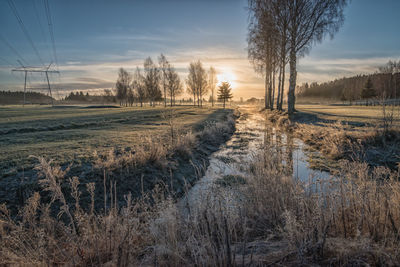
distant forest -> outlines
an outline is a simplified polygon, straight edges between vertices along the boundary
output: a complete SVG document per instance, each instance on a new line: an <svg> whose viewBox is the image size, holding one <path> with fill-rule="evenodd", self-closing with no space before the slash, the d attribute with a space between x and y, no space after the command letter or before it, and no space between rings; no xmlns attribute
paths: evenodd
<svg viewBox="0 0 400 267"><path fill-rule="evenodd" d="M24 98L24 92L22 91L18 91L14 92L10 91L0 91L0 103L1 105L10 104L23 104ZM35 104L47 104L51 103L52 99L51 97L39 92L26 92L26 103Z"/></svg>
<svg viewBox="0 0 400 267"><path fill-rule="evenodd" d="M351 77L338 79L329 82L319 83L310 83L312 84L305 83L298 87L298 98L320 98L345 101L353 101L367 98L363 92L366 88L372 84L372 88L369 89L373 91L371 95L378 98L384 97L387 98L400 98L400 59L398 63L390 61L385 65L379 68L379 71L373 74L365 75L359 75Z"/></svg>
<svg viewBox="0 0 400 267"><path fill-rule="evenodd" d="M104 95L90 95L87 91L85 95L82 91L72 92L67 96L66 96L64 100L70 102L82 102L103 103L115 103L116 101L116 97L112 94L111 90L106 89Z"/></svg>

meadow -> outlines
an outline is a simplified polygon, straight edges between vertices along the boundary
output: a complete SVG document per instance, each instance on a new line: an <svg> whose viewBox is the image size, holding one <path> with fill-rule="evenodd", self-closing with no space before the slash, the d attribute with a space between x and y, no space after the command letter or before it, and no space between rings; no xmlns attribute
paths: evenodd
<svg viewBox="0 0 400 267"><path fill-rule="evenodd" d="M136 107L128 108L113 107L109 108L92 108L84 106L63 106L59 107L43 106L2 106L0 114L0 145L2 149L0 155L0 177L16 175L22 171L32 169L34 159L28 157L32 155L53 159L57 164L77 163L89 160L92 156L94 151L101 153L115 147L120 148L131 147L137 144L143 135L150 135L163 138L168 130L168 126L164 116L165 108L140 108ZM196 109L190 107L178 107L174 108L179 127L185 130L198 128L206 120L220 120L221 113L212 108Z"/></svg>
<svg viewBox="0 0 400 267"><path fill-rule="evenodd" d="M297 110L304 114L305 113L317 118L320 120L324 120L328 122L334 122L339 121L350 124L355 126L376 125L380 125L384 115L383 114L382 106L353 106L337 104L324 104L326 105L318 104L298 104L296 106ZM386 106L386 112L393 112L393 121L394 125L399 126L400 124L400 107Z"/></svg>
<svg viewBox="0 0 400 267"><path fill-rule="evenodd" d="M226 140L232 131L231 126L226 127L220 123L228 123L232 110L208 108L199 109L189 106L183 106L171 108L157 107L140 107L62 106L28 106L24 107L4 106L2 108L0 123L1 127L0 142L2 149L0 155L1 166L0 173L0 202L6 203L15 214L33 192L41 190L38 181L38 171L34 168L42 160L50 161L72 175L78 176L83 184L91 183L102 184L106 176L119 184L120 188L119 200L123 201L124 195L130 192L136 197L153 188L156 184L164 182L173 175L176 193L182 192L184 183L194 183L197 173L193 169L207 164L209 154L218 149L218 146ZM197 143L207 134L211 135L208 142ZM95 199L104 197L98 189ZM213 129L224 129L219 132L212 132ZM99 204L96 208L105 208Z"/></svg>

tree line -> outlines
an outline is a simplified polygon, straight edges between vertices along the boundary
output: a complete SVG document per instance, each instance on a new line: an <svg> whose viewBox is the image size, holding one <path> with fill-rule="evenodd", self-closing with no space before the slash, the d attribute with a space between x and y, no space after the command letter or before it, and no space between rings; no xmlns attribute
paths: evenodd
<svg viewBox="0 0 400 267"><path fill-rule="evenodd" d="M297 63L298 59L306 54L311 48L313 44L321 42L327 34L332 37L338 31L344 20L343 12L348 0L248 0L249 19L248 44L248 56L257 72L264 76L265 80L265 108L282 110L283 97L284 93L286 69L287 64L289 64L289 85L287 98L288 108L288 113L292 115L295 110L295 105L297 70Z"/></svg>
<svg viewBox="0 0 400 267"><path fill-rule="evenodd" d="M319 83L315 82L310 84L304 83L298 87L298 97L305 98L322 98L335 100L348 101L350 104L354 101L362 99L366 99L376 97L383 98L396 99L400 97L400 59L398 62L394 61L390 61L386 64L378 68L377 72L367 75L358 75L351 77L347 77L327 82Z"/></svg>
<svg viewBox="0 0 400 267"><path fill-rule="evenodd" d="M0 103L1 105L14 104L22 104L24 99L24 92L22 91L0 91ZM47 103L45 104L51 103L52 99L51 97L47 95L40 92L33 92L27 91L25 96L26 98L26 103L38 104Z"/></svg>
<svg viewBox="0 0 400 267"><path fill-rule="evenodd" d="M158 58L158 62L154 63L151 57L145 58L142 69L137 66L133 74L129 73L126 69L120 68L118 72L118 78L116 84L115 95L120 105L131 106L135 103L140 103L140 106L147 102L152 106L159 102L163 101L164 106L172 106L176 104L176 98L184 93L184 83L186 86L186 90L193 98L193 105L202 106L203 100L207 93L211 93L210 98L213 107L215 98L214 94L217 82L216 70L212 67L207 71L200 61L191 62L188 68L188 75L185 81L182 81L174 66L169 61L162 53ZM231 98L230 94L218 97L227 100Z"/></svg>

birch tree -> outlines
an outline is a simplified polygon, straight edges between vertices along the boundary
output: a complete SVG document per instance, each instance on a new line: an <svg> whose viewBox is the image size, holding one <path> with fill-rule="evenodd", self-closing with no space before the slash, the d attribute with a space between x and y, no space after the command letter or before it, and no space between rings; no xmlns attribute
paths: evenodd
<svg viewBox="0 0 400 267"><path fill-rule="evenodd" d="M311 48L313 44L321 42L327 33L332 39L343 23L344 19L343 12L348 0L286 0L289 13L288 35L289 49L289 63L290 73L288 97L288 112L290 115L294 113L295 109L295 93L297 74L297 62L298 58L305 55Z"/></svg>
<svg viewBox="0 0 400 267"><path fill-rule="evenodd" d="M160 71L156 65L155 65L150 57L149 57L145 60L144 65L144 87L145 85L147 95L151 106L155 106L155 102L161 100L162 98L162 94L160 88L160 79L161 81Z"/></svg>
<svg viewBox="0 0 400 267"><path fill-rule="evenodd" d="M166 77L167 93L170 98L170 104L171 108L175 104L176 96L180 95L182 92L182 84L178 74L172 65L168 64L168 66L166 70Z"/></svg>
<svg viewBox="0 0 400 267"><path fill-rule="evenodd" d="M203 67L201 61L196 61L198 62L191 62L189 66L189 73L186 81L187 89L188 93L192 94L194 98L194 106L197 98L197 104L199 107L202 106L202 100L207 91L207 73Z"/></svg>
<svg viewBox="0 0 400 267"><path fill-rule="evenodd" d="M209 88L211 92L210 101L211 99L212 106L214 106L215 94L214 96L215 87L217 83L216 71L214 67L210 67L208 74L208 82Z"/></svg>
<svg viewBox="0 0 400 267"><path fill-rule="evenodd" d="M116 84L116 96L120 103L120 105L123 105L124 100L126 105L127 105L127 98L128 90L129 90L132 77L131 76L124 68L120 68L118 74L118 78Z"/></svg>
<svg viewBox="0 0 400 267"><path fill-rule="evenodd" d="M164 94L163 93L164 99L164 105L166 108L167 102L167 69L169 64L166 58L162 53L158 59L160 71L161 79L161 84Z"/></svg>
<svg viewBox="0 0 400 267"><path fill-rule="evenodd" d="M147 92L144 83L144 78L140 71L139 67L137 67L134 73L133 78L132 86L136 95L138 102L140 102L140 106L143 107L143 103L145 102L147 97Z"/></svg>
<svg viewBox="0 0 400 267"><path fill-rule="evenodd" d="M253 63L257 72L265 74L265 108L273 106L274 94L270 87L275 85L274 79L277 69L279 70L278 87L277 108L282 109L283 98L285 79L285 65L289 62L290 71L288 97L288 113L292 115L295 110L295 93L297 74L297 62L298 58L305 55L311 48L313 44L321 42L326 35L333 37L343 23L344 19L343 11L349 0L248 0L250 17L248 40L249 46L248 50L249 54L249 58Z"/></svg>

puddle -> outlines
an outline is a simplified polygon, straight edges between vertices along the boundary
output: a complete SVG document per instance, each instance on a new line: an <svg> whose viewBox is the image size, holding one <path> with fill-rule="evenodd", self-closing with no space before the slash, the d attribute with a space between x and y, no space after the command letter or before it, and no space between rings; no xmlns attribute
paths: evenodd
<svg viewBox="0 0 400 267"><path fill-rule="evenodd" d="M295 138L288 134L281 132L265 123L263 116L255 110L245 109L240 111L245 114L238 121L236 125L236 131L230 140L217 151L210 156L210 163L204 175L177 204L186 211L194 209L202 203L213 198L213 192L218 192L220 201L222 195L226 206L233 205L235 201L239 198L237 190L218 190L220 182L223 178L230 175L244 177L248 176L249 168L254 157L268 142L276 152L273 153L281 153L282 163L286 165L286 169L291 173L294 179L299 179L304 182L317 179L327 179L332 176L327 172L315 170L311 169L308 161L310 152L305 152L306 145L299 139Z"/></svg>

